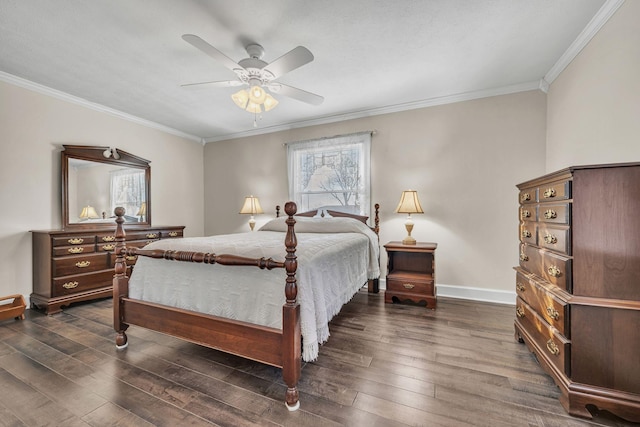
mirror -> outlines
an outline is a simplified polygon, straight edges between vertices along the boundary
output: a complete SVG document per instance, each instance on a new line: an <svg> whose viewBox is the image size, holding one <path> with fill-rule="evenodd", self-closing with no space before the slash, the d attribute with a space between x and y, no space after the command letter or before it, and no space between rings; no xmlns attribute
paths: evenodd
<svg viewBox="0 0 640 427"><path fill-rule="evenodd" d="M121 206L125 208L125 219L128 228L151 226L150 181L150 162L115 148L91 146L75 146L65 145L61 155L62 163L62 215L64 228L113 228L115 224L114 207Z"/></svg>

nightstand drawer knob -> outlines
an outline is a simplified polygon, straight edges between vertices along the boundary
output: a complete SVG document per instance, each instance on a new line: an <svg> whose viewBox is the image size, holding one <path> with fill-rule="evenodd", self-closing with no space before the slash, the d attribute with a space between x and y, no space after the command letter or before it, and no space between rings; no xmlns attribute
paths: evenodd
<svg viewBox="0 0 640 427"><path fill-rule="evenodd" d="M62 285L63 288L68 289L73 289L79 286L79 282L75 281L71 281L73 282L67 282Z"/></svg>
<svg viewBox="0 0 640 427"><path fill-rule="evenodd" d="M412 289L416 286L414 285L409 283L405 283L404 285L403 283L403 287L406 289Z"/></svg>

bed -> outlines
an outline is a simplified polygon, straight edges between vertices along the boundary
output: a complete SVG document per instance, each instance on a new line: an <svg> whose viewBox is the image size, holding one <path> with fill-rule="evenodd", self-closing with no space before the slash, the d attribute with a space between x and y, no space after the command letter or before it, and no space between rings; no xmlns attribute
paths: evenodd
<svg viewBox="0 0 640 427"><path fill-rule="evenodd" d="M378 292L379 264L379 244L377 236L379 225L379 205L375 205L375 227L367 227L365 217L328 210L298 214L295 202L285 204L285 217L278 216L255 232L203 238L170 239L151 243L142 249L125 246L124 209L116 208L116 256L113 286L114 302L114 325L117 348L124 349L128 344L127 327L134 325L161 332L202 345L281 368L287 389L285 399L286 407L292 411L299 409L298 381L300 377L302 360L311 361L317 357L319 345L329 338L328 323L364 284L368 284L369 292ZM138 256L132 278L127 277L127 258Z"/></svg>

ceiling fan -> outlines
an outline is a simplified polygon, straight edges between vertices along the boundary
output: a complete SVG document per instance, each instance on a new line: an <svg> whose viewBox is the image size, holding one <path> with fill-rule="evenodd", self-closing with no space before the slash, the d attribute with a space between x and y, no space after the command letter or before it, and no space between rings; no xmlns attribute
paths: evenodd
<svg viewBox="0 0 640 427"><path fill-rule="evenodd" d="M235 103L240 107L252 113L258 113L262 111L261 106L267 111L274 107L278 102L269 92L289 97L313 105L319 105L324 101L324 97L275 81L285 74L314 60L313 54L306 48L302 46L298 46L270 63L265 62L261 59L264 54L264 48L257 44L250 44L245 48L249 57L241 60L237 63L220 51L196 35L186 34L181 38L195 47L216 60L236 74L237 80L221 81L215 81L185 84L181 87L222 87L249 86L249 91L243 90L231 96Z"/></svg>

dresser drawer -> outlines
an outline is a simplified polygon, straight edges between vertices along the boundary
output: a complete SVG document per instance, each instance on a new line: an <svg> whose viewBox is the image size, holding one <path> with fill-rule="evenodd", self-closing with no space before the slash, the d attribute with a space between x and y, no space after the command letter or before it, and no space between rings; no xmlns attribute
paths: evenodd
<svg viewBox="0 0 640 427"><path fill-rule="evenodd" d="M175 238L179 238L183 237L183 231L181 230L160 230L160 236L162 239Z"/></svg>
<svg viewBox="0 0 640 427"><path fill-rule="evenodd" d="M518 297L527 303L530 307L563 335L569 338L569 316L567 303L546 291L543 287L525 277L521 274L517 272L516 279L516 290Z"/></svg>
<svg viewBox="0 0 640 427"><path fill-rule="evenodd" d="M570 203L564 203L562 204L540 204L538 207L538 219L540 222L562 224L569 224L570 207Z"/></svg>
<svg viewBox="0 0 640 427"><path fill-rule="evenodd" d="M540 271L535 273L547 281L570 293L572 292L572 263L571 259L546 251L542 251L542 264L539 265Z"/></svg>
<svg viewBox="0 0 640 427"><path fill-rule="evenodd" d="M53 257L60 257L70 255L74 255L92 253L95 251L95 244L91 243L93 244L84 245L64 246L54 246L52 249L52 253Z"/></svg>
<svg viewBox="0 0 640 427"><path fill-rule="evenodd" d="M388 275L386 279L386 289L391 292L400 292L416 294L430 295L434 295L434 281L409 275L404 275L395 274L391 275Z"/></svg>
<svg viewBox="0 0 640 427"><path fill-rule="evenodd" d="M111 268L109 264L109 257L107 253L101 254L79 255L71 257L53 258L53 276L56 277L80 274Z"/></svg>
<svg viewBox="0 0 640 427"><path fill-rule="evenodd" d="M532 188L527 188L520 191L519 194L519 203L522 204L535 203L537 200L537 189L534 187L530 187Z"/></svg>
<svg viewBox="0 0 640 427"><path fill-rule="evenodd" d="M528 243L532 245L536 245L537 241L537 227L538 227L537 223L528 221L522 221L520 227L520 242Z"/></svg>
<svg viewBox="0 0 640 427"><path fill-rule="evenodd" d="M538 192L538 201L566 200L571 198L571 181L567 180L563 180L563 181L552 183L548 185L539 187Z"/></svg>
<svg viewBox="0 0 640 427"><path fill-rule="evenodd" d="M82 235L72 236L66 235L68 236L60 236L52 237L52 246L58 246L81 245L87 245L95 243L95 235Z"/></svg>
<svg viewBox="0 0 640 427"><path fill-rule="evenodd" d="M558 252L569 255L571 254L570 237L570 232L569 228L553 227L555 226L544 224L539 224L537 227L537 241L540 246Z"/></svg>
<svg viewBox="0 0 640 427"><path fill-rule="evenodd" d="M570 377L571 343L561 333L550 325L541 317L525 302L521 298L517 298L516 303L516 322L531 335L536 344L542 351L542 355L561 371Z"/></svg>
<svg viewBox="0 0 640 427"><path fill-rule="evenodd" d="M114 275L114 271L112 269L96 272L76 275L72 276L60 277L53 280L53 297L66 295L112 285Z"/></svg>

